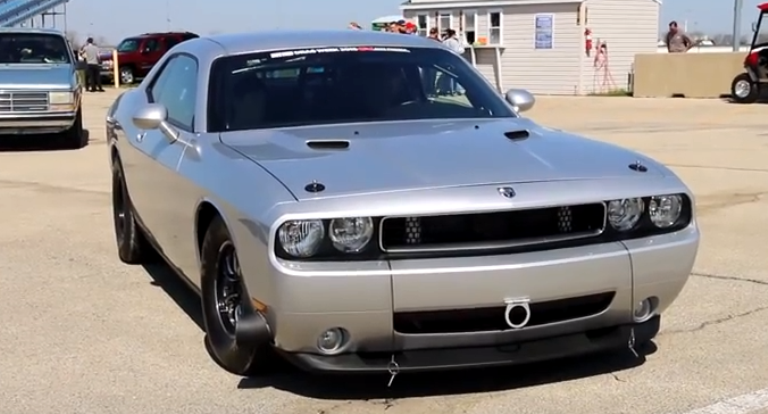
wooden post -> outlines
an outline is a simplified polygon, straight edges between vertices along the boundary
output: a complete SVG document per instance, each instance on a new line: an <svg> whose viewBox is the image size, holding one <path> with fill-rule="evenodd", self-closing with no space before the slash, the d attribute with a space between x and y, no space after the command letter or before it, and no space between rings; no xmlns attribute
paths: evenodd
<svg viewBox="0 0 768 414"><path fill-rule="evenodd" d="M116 48L112 51L113 73L113 79L115 88L120 88L119 70L118 53Z"/></svg>

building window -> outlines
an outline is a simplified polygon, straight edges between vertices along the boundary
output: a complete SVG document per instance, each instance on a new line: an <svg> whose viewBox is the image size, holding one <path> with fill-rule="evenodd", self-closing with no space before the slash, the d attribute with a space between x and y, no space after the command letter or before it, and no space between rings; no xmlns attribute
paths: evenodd
<svg viewBox="0 0 768 414"><path fill-rule="evenodd" d="M489 20L488 24L489 30L489 44L494 45L502 45L502 23L503 25L502 12L500 11L490 11L488 15Z"/></svg>
<svg viewBox="0 0 768 414"><path fill-rule="evenodd" d="M466 42L471 45L477 41L477 23L476 21L477 15L476 11L465 11L463 17L464 15L463 29Z"/></svg>
<svg viewBox="0 0 768 414"><path fill-rule="evenodd" d="M419 14L421 15L417 15L417 31L418 35L426 37L428 35L429 27L429 20L428 15L424 14Z"/></svg>
<svg viewBox="0 0 768 414"><path fill-rule="evenodd" d="M448 29L452 28L452 14L450 13L440 13L438 16L438 28L441 33L443 33Z"/></svg>

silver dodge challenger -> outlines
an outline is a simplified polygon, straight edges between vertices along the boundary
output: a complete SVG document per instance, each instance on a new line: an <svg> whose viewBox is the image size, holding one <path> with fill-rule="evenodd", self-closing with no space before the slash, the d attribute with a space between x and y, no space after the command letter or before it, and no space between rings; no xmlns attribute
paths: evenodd
<svg viewBox="0 0 768 414"><path fill-rule="evenodd" d="M123 93L110 108L106 120L112 178L114 223L119 259L132 265L162 258L200 293L208 352L222 368L240 375L265 374L282 358L312 372L396 374L406 372L505 365L622 349L631 353L658 334L661 314L673 303L686 282L697 254L699 239L693 194L671 170L641 154L539 125L519 115L534 104L533 97L523 89L500 93L463 58L434 41L420 37L360 31L310 31L221 35L182 42L166 54L137 88Z"/></svg>

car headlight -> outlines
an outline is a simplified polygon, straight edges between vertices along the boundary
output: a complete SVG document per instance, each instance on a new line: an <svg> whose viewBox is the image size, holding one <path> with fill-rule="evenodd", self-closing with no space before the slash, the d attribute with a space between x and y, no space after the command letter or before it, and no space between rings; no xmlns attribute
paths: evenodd
<svg viewBox="0 0 768 414"><path fill-rule="evenodd" d="M348 218L340 218L331 220L329 227L329 237L336 249L345 253L357 253L363 250L369 243L373 235L374 226L372 217L350 217Z"/></svg>
<svg viewBox="0 0 768 414"><path fill-rule="evenodd" d="M651 222L658 228L667 228L676 224L681 215L683 207L683 198L679 195L661 195L652 197L650 200L648 209Z"/></svg>
<svg viewBox="0 0 768 414"><path fill-rule="evenodd" d="M325 237L325 228L322 220L292 220L282 224L278 230L278 236L282 249L291 256L302 258L310 257L317 253Z"/></svg>
<svg viewBox="0 0 768 414"><path fill-rule="evenodd" d="M65 92L49 92L49 103L53 105L65 105L74 103L74 93L69 91Z"/></svg>
<svg viewBox="0 0 768 414"><path fill-rule="evenodd" d="M644 209L644 204L642 198L628 198L630 199L613 200L608 203L607 210L607 216L609 224L615 229L619 231L628 231L633 229L637 224L642 216Z"/></svg>

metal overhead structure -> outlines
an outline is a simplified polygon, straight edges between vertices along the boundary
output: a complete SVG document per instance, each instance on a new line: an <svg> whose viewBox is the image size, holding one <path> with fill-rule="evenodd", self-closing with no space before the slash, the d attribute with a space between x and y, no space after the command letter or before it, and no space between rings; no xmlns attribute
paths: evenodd
<svg viewBox="0 0 768 414"><path fill-rule="evenodd" d="M732 34L733 42L733 51L737 53L740 49L741 43L740 41L741 17L743 5L743 0L734 0L733 30Z"/></svg>

